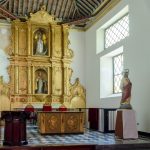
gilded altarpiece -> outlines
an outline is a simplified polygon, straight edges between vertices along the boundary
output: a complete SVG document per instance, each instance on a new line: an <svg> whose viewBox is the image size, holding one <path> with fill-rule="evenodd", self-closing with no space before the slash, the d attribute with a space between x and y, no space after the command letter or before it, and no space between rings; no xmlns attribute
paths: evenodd
<svg viewBox="0 0 150 150"><path fill-rule="evenodd" d="M50 16L43 8L35 14L31 14L31 18L24 22L17 20L13 21L12 26L12 50L10 53L10 63L11 61L10 70L10 75L11 79L10 83L11 91L10 97L12 102L26 103L40 103L49 102L53 104L64 104L68 107L70 107L71 99L76 95L72 95L71 88L73 86L70 82L71 77L72 73L72 69L70 68L70 64L72 60L73 56L73 51L68 47L69 43L68 37L69 33L69 27L66 25L61 25L57 24L52 16ZM84 106L81 107L85 107L85 101L85 97L83 98ZM85 96L85 91L83 87L83 93ZM79 84L78 87L82 88Z"/></svg>

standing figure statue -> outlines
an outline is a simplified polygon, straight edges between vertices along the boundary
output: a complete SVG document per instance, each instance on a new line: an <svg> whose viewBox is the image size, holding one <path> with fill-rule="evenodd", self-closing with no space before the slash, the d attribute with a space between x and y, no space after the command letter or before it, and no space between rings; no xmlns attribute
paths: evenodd
<svg viewBox="0 0 150 150"><path fill-rule="evenodd" d="M36 44L36 47L35 51L36 49L35 55L45 55L47 52L47 50L44 44L44 42L42 38L42 33L40 32L39 31Z"/></svg>
<svg viewBox="0 0 150 150"><path fill-rule="evenodd" d="M128 69L125 69L123 73L123 77L121 81L120 87L122 91L122 96L120 104L120 109L132 109L132 107L130 103L131 98L131 94L132 82L131 84L129 77L128 79L129 71Z"/></svg>
<svg viewBox="0 0 150 150"><path fill-rule="evenodd" d="M35 90L36 88L35 93L40 94L47 94L48 90L47 92L47 82L43 79L42 74L42 72L39 72L37 77L36 80L36 86Z"/></svg>

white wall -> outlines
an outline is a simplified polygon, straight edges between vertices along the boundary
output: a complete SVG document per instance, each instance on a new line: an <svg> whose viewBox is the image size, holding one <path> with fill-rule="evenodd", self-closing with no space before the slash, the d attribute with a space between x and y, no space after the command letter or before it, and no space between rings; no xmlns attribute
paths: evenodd
<svg viewBox="0 0 150 150"><path fill-rule="evenodd" d="M85 34L86 54L86 81L87 103L87 107L104 107L108 108L113 107L119 107L120 97L116 97L103 99L100 99L100 65L99 61L100 57L100 54L96 54L96 31L103 25L108 21L128 4L129 4L130 29L130 35L128 39L123 41L124 51L124 64L125 68L129 68L130 72L129 77L132 82L133 86L132 91L132 96L131 103L133 107L136 112L137 122L139 123L138 128L139 131L150 132L150 119L149 115L150 97L150 71L149 67L150 61L150 37L149 39L150 31L150 21L149 17L150 11L150 0L123 0L116 6L106 15L93 26L88 30L87 30Z"/></svg>
<svg viewBox="0 0 150 150"><path fill-rule="evenodd" d="M85 52L86 54L85 49L85 33L81 31L73 29L69 32L70 47L73 51L74 52L74 56L72 60L73 62L71 63L71 67L73 70L72 79L71 77L71 82L74 83L75 79L79 77L80 81L80 82L84 87L86 83L85 82Z"/></svg>

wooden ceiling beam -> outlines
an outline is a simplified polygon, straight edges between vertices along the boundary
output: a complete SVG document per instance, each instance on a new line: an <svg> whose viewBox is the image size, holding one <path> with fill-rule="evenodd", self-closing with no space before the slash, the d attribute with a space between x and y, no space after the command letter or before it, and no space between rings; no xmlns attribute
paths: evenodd
<svg viewBox="0 0 150 150"><path fill-rule="evenodd" d="M32 12L36 12L37 10L37 0L33 0Z"/></svg>
<svg viewBox="0 0 150 150"><path fill-rule="evenodd" d="M68 13L68 19L72 17L70 17L72 11L73 11L74 4L73 1L72 1L70 9Z"/></svg>
<svg viewBox="0 0 150 150"><path fill-rule="evenodd" d="M59 4L59 0L57 0L55 9L54 14L56 17L57 15L57 9L59 9L59 5L57 4Z"/></svg>
<svg viewBox="0 0 150 150"><path fill-rule="evenodd" d="M38 0L37 11L40 10L41 5L43 4L43 0Z"/></svg>
<svg viewBox="0 0 150 150"><path fill-rule="evenodd" d="M0 3L1 6L4 7L6 2L9 0L1 0Z"/></svg>
<svg viewBox="0 0 150 150"><path fill-rule="evenodd" d="M76 11L76 9L75 6L72 14L72 19L75 18L75 16L74 18Z"/></svg>
<svg viewBox="0 0 150 150"><path fill-rule="evenodd" d="M97 5L99 5L99 1L97 0L93 0L93 2Z"/></svg>
<svg viewBox="0 0 150 150"><path fill-rule="evenodd" d="M0 5L3 6L5 8L6 8L8 3L9 3L9 0L4 0L6 1L2 1L4 2Z"/></svg>
<svg viewBox="0 0 150 150"><path fill-rule="evenodd" d="M5 9L1 6L0 7L0 14L2 14L7 17L6 18L10 17L8 18L12 19L17 19L17 17L7 10Z"/></svg>
<svg viewBox="0 0 150 150"><path fill-rule="evenodd" d="M28 4L27 11L28 15L31 11L31 7L32 1L30 0L28 0Z"/></svg>
<svg viewBox="0 0 150 150"><path fill-rule="evenodd" d="M19 0L18 5L18 16L21 16L22 15L22 11L23 5L22 7L23 3L23 0Z"/></svg>
<svg viewBox="0 0 150 150"><path fill-rule="evenodd" d="M80 4L82 3L77 3L78 8L81 14L82 12L83 16L87 16L91 14L89 13L91 12L87 11L87 9L83 9L83 5Z"/></svg>
<svg viewBox="0 0 150 150"><path fill-rule="evenodd" d="M66 0L65 7L64 5L64 10L62 14L62 18L64 19L64 15L65 15L66 8L68 1L69 0Z"/></svg>
<svg viewBox="0 0 150 150"><path fill-rule="evenodd" d="M89 6L90 5L86 5L88 4L83 1L79 3L83 6L83 10L85 8L89 13L90 11L90 15L93 11Z"/></svg>
<svg viewBox="0 0 150 150"><path fill-rule="evenodd" d="M48 0L44 0L43 4L46 6L46 11L48 7Z"/></svg>
<svg viewBox="0 0 150 150"><path fill-rule="evenodd" d="M27 15L27 10L28 4L28 0L24 0L23 3L23 16Z"/></svg>
<svg viewBox="0 0 150 150"><path fill-rule="evenodd" d="M9 8L8 8L11 13L12 11L13 0L9 0Z"/></svg>
<svg viewBox="0 0 150 150"><path fill-rule="evenodd" d="M59 19L62 11L62 10L64 2L64 0L61 0L61 3L59 4L61 4L58 15L58 17Z"/></svg>
<svg viewBox="0 0 150 150"><path fill-rule="evenodd" d="M52 0L50 11L50 14L52 14L52 9L54 1L55 0Z"/></svg>
<svg viewBox="0 0 150 150"><path fill-rule="evenodd" d="M91 9L92 13L95 9L96 8L92 5L87 1L87 0L83 2L87 5L89 5L87 6Z"/></svg>
<svg viewBox="0 0 150 150"><path fill-rule="evenodd" d="M94 3L90 0L87 0L87 1L90 5L94 7L95 10L97 7L98 6L94 4L96 3Z"/></svg>
<svg viewBox="0 0 150 150"><path fill-rule="evenodd" d="M62 8L60 12L59 17L60 18L61 18L62 20L63 16L65 9L67 1L68 0L63 0Z"/></svg>
<svg viewBox="0 0 150 150"><path fill-rule="evenodd" d="M95 10L93 13L93 15L97 15L108 3L112 0L104 0Z"/></svg>
<svg viewBox="0 0 150 150"><path fill-rule="evenodd" d="M48 0L47 12L48 11L49 13L51 8L52 2L52 0Z"/></svg>
<svg viewBox="0 0 150 150"><path fill-rule="evenodd" d="M71 1L68 0L68 3L67 3L65 12L63 17L66 19L69 17L67 17L71 4L72 4Z"/></svg>
<svg viewBox="0 0 150 150"><path fill-rule="evenodd" d="M77 6L77 2L78 1L74 0L74 4L76 12L78 15L77 14L76 18L81 16L81 15Z"/></svg>
<svg viewBox="0 0 150 150"><path fill-rule="evenodd" d="M51 12L52 15L55 15L55 12L57 0L54 0L53 3L52 9Z"/></svg>

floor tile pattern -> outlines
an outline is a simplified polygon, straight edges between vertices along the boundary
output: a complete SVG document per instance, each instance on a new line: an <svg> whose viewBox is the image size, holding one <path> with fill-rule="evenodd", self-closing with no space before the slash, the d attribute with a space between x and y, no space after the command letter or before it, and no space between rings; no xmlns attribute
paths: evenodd
<svg viewBox="0 0 150 150"><path fill-rule="evenodd" d="M68 134L50 135L43 135L39 134L38 129L36 126L27 126L27 135L28 145L51 145L51 144L55 145L61 144L59 145L76 144L90 144L103 145L120 144L128 144L145 143L150 143L150 139L149 139L145 137L139 137L139 139L129 140L122 140L116 139L113 133L109 133L105 134L97 131L93 131L86 129L85 130L84 134ZM4 133L4 129L2 128L1 127L0 145L2 145L4 137L3 138Z"/></svg>

